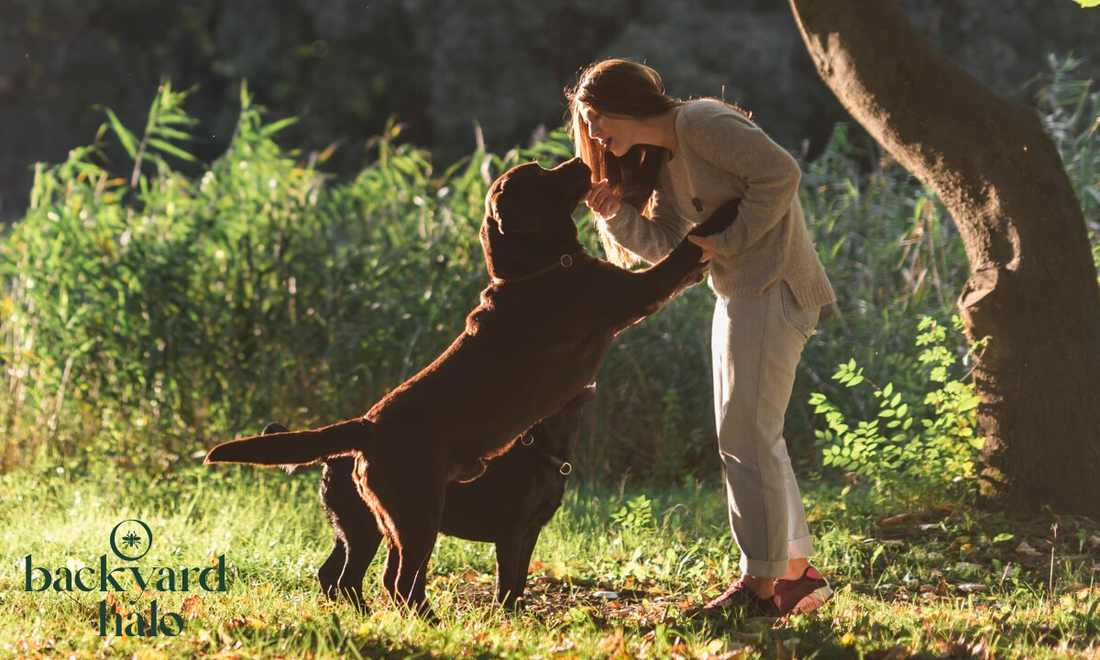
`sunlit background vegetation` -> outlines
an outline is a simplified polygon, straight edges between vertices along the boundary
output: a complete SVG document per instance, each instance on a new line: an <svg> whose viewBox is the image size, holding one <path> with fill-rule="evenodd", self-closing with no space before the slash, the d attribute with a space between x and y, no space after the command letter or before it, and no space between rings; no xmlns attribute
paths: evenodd
<svg viewBox="0 0 1100 660"><path fill-rule="evenodd" d="M838 657L894 646L957 657L1031 656L1090 648L1100 629L1095 575L1100 537L1090 521L1020 524L971 510L977 451L969 367L982 342L968 343L953 320L955 297L969 270L957 233L936 197L882 153L868 150L838 125L820 156L803 164L802 198L809 228L840 299L807 347L788 418L788 434L822 545L820 564L845 587L828 616L760 630L678 620L681 605L722 588L734 568L717 481L707 345L713 294L701 285L620 337L600 374L597 410L586 419L567 505L547 532L533 567L535 619L471 616L470 607L490 607L467 567L491 572L491 555L457 540L441 544L433 587L450 628L405 621L375 595L372 618L317 602L311 576L327 542L323 518L312 502L312 475L206 471L197 462L215 442L258 431L270 419L301 428L363 413L375 400L426 364L453 340L487 280L477 234L487 185L509 165L536 157L548 166L572 155L561 130L530 147L496 154L481 148L444 167L392 122L371 144L371 162L352 176L336 178L326 168L335 151L302 151L284 137L295 120L269 118L245 85L238 92L239 116L226 151L208 162L191 149L203 126L189 115L189 95L164 81L143 122L127 123L105 108L92 144L73 149L63 162L37 165L26 215L0 235L0 417L4 555L21 558L31 545L57 565L98 556L99 524L125 510L161 522L168 552L201 564L216 550L230 553L238 591L229 599L196 606L193 635L155 658L234 653L251 657L380 653L398 657L430 649L461 657L556 655L580 657L803 657L816 648ZM1060 151L1088 219L1095 254L1100 258L1100 142L1097 131L1100 95L1075 74L1073 58L1056 61L1029 88ZM55 599L48 610L21 589L19 566L0 577L0 616L12 619L0 644L17 657L129 657L145 645L131 640L96 650L86 603ZM618 606L591 598L594 589L633 593ZM575 216L590 250L598 254L587 214ZM987 630L975 611L998 617L1004 627ZM924 603L940 622L914 615Z"/></svg>

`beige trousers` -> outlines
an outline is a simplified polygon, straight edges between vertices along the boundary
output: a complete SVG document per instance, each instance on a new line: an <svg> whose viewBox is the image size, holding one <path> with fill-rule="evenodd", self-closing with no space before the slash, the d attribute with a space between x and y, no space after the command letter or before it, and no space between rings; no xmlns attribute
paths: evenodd
<svg viewBox="0 0 1100 660"><path fill-rule="evenodd" d="M728 298L718 295L712 329L715 411L720 455L725 471L729 516L733 537L741 551L741 572L757 577L777 577L787 574L787 559L808 557L814 552L804 508L783 435L784 415L789 402L801 353L819 318L820 309L800 309L787 283L782 281L757 298Z"/></svg>

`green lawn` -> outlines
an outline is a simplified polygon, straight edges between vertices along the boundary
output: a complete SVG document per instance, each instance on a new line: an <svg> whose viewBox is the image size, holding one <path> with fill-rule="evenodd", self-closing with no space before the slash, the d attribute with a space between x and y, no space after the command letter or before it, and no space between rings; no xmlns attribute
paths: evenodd
<svg viewBox="0 0 1100 660"><path fill-rule="evenodd" d="M6 566L0 573L0 658L463 658L705 658L1100 657L1100 531L1092 521L1051 517L1022 521L945 503L905 507L806 481L808 510L820 543L817 563L838 588L835 599L817 614L784 620L709 619L691 615L690 608L724 588L736 569L718 480L686 480L680 487L648 487L642 484L574 484L554 521L544 530L532 562L527 612L505 614L492 604L493 550L487 545L441 537L433 561L429 593L442 620L437 626L400 614L377 587L378 561L369 576L369 612L362 616L346 604L323 601L312 575L329 550L331 536L317 500L315 470L289 476L277 470L196 467L154 477L124 470L85 475L58 469L18 472L0 477L0 547ZM36 567L98 568L101 554L111 567L210 567L225 555L227 591L140 592L132 579L119 580L128 593L25 591L27 553ZM186 624L181 635L142 638L99 636L100 602L105 600L145 614L155 598L159 613L178 613ZM108 540L118 521L137 518L149 524L155 539L146 557L130 564L114 556ZM598 597L597 591L615 591L617 600Z"/></svg>

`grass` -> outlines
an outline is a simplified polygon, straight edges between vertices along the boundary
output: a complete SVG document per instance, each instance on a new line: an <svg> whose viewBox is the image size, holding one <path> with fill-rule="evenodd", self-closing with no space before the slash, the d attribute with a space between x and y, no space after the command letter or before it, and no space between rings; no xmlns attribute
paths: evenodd
<svg viewBox="0 0 1100 660"><path fill-rule="evenodd" d="M429 153L395 144L396 125L376 145L377 159L350 182L330 182L319 167L327 156L282 149L272 138L287 122L266 123L243 89L238 133L229 151L195 177L171 168L179 155L161 137L187 143L181 95L162 86L141 139L114 121L106 125L136 161L121 174L104 169L95 146L74 150L65 163L39 169L29 214L0 240L0 553L0 658L553 658L1088 658L1100 658L1100 529L1095 521L1052 516L1021 520L981 511L940 487L953 479L942 457L910 460L929 469L916 497L891 463L841 487L837 470L817 476L808 393L824 392L842 421L880 417L879 396L829 380L838 364L866 366L868 379L920 394L927 390L910 336L925 313L946 322L967 263L945 211L911 176L884 162L867 174L842 129L825 155L806 165L802 200L823 261L842 299L804 355L788 426L818 547L815 560L839 591L820 613L781 621L694 617L692 608L722 590L737 572L711 438L706 338L711 295L699 286L618 340L600 376L601 413L578 445L578 474L559 513L543 532L530 568L528 610L504 613L492 604L494 557L490 546L441 537L429 587L440 625L404 616L379 592L377 563L369 577L367 614L320 598L314 577L332 539L315 494L317 476L238 468L200 469L187 457L266 418L301 426L350 415L433 357L454 336L485 278L476 233L485 187L506 165L536 156L558 161L572 152L560 138L501 157L479 151L446 172L433 169ZM125 580L126 593L24 591L25 555L38 567L79 569L112 555L107 538L118 521L135 518L150 524L155 542L138 567L206 568L225 555L228 587L226 592L144 593ZM1071 60L1040 81L1040 109L1078 191L1100 268L1100 153L1095 122L1100 94L1073 77ZM181 635L150 638L99 636L99 606L108 598L119 611L178 613L187 621ZM643 475L653 481L614 480L618 474Z"/></svg>
<svg viewBox="0 0 1100 660"><path fill-rule="evenodd" d="M678 486L573 483L562 509L544 530L531 565L529 608L519 615L503 612L492 603L493 553L491 546L441 536L433 561L429 589L442 623L435 625L405 616L387 601L377 585L379 561L368 576L368 614L321 599L313 574L327 554L331 537L317 501L315 472L288 476L274 470L188 468L154 477L120 469L85 475L57 469L17 471L0 477L0 549L7 562L0 576L0 658L407 658L819 658L984 657L1033 658L1100 657L1100 530L1091 521L1076 519L1011 520L947 502L904 507L848 487L845 491L809 479L806 501L819 544L817 562L839 589L833 601L817 614L778 621L692 617L689 608L724 588L736 571L736 550L731 551L722 491L717 481L687 479ZM225 554L227 591L139 594L136 585L122 580L128 593L110 596L123 607L146 613L154 597L160 613L177 612L187 620L183 633L170 638L99 637L98 607L106 593L24 592L24 556L32 553L34 567L94 567L106 553L111 567L128 564L112 556L107 539L116 522L138 517L153 528L154 542L139 567L208 567ZM615 591L619 599L600 598L598 591Z"/></svg>

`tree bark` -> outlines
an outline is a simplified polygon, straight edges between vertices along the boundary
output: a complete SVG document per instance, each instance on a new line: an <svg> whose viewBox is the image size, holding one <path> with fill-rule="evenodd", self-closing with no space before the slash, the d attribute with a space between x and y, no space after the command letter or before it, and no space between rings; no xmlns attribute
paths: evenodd
<svg viewBox="0 0 1100 660"><path fill-rule="evenodd" d="M1046 505L1061 513L1100 516L1100 292L1083 215L1056 149L1032 108L998 97L945 58L918 34L894 0L790 0L791 9L820 75L848 110L896 159L941 198L956 222L970 260L971 274L957 302L971 340L991 336L988 348L975 363L975 384L982 401L978 409L979 431L986 437L980 475L982 499L998 507L1031 510Z"/></svg>

